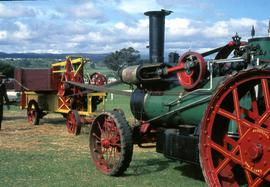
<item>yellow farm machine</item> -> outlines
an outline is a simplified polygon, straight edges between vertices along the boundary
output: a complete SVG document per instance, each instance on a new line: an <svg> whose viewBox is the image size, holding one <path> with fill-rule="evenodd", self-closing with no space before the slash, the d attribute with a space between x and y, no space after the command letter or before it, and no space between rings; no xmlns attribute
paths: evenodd
<svg viewBox="0 0 270 187"><path fill-rule="evenodd" d="M85 93L83 88L73 87L67 84L66 81L71 81L79 83L100 86L107 83L106 77L102 74L97 72L88 77L84 75L84 66L87 62L87 58L67 56L65 61L59 62L52 64L51 68L45 69L37 69L17 68L15 71L15 81L16 79L15 89L22 92L21 103L21 109L27 109L27 115L29 124L34 125L38 125L41 118L50 112L62 114L66 119L66 124L68 132L77 135L79 135L82 124L89 124L97 113L104 110L104 101L107 93L102 92L92 91Z"/></svg>

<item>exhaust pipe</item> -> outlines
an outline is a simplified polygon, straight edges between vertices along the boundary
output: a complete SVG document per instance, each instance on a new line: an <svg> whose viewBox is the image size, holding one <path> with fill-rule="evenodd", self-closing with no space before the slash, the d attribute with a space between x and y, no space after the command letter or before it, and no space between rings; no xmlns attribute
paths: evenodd
<svg viewBox="0 0 270 187"><path fill-rule="evenodd" d="M165 20L165 16L169 15L173 12L171 11L166 10L163 10L159 11L149 11L144 13L144 15L149 16L149 43L150 41L149 49L149 59L150 63L164 63L164 34Z"/></svg>

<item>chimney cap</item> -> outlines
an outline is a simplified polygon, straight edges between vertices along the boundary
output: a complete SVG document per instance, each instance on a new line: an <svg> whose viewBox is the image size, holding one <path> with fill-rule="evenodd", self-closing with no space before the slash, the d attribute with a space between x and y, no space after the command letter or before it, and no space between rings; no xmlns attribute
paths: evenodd
<svg viewBox="0 0 270 187"><path fill-rule="evenodd" d="M172 12L173 14L173 11L161 9L161 11L148 11L144 13L144 15L149 16L153 15L160 16L166 16L171 14Z"/></svg>

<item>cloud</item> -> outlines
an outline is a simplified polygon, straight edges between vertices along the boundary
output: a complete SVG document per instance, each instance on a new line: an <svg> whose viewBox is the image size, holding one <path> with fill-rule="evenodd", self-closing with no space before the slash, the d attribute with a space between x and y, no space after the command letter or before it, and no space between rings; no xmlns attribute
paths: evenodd
<svg viewBox="0 0 270 187"><path fill-rule="evenodd" d="M159 5L156 1L157 0L146 0L142 1L136 0L131 0L127 1L123 1L118 5L120 9L126 12L131 14L135 14L137 13L142 14L144 12L151 10L158 10L162 9L162 6Z"/></svg>
<svg viewBox="0 0 270 187"><path fill-rule="evenodd" d="M35 17L37 13L33 8L26 6L17 5L13 4L9 6L3 5L5 4L0 3L0 18L7 18L24 17Z"/></svg>
<svg viewBox="0 0 270 187"><path fill-rule="evenodd" d="M195 34L198 33L199 29L194 27L193 23L191 22L195 22L189 19L179 18L176 18L172 19L167 19L165 23L166 25L166 30L168 34L168 35L175 36L190 36Z"/></svg>
<svg viewBox="0 0 270 187"><path fill-rule="evenodd" d="M14 4L8 4L0 3L0 40L1 51L14 52L18 51L31 52L77 52L108 53L122 48L131 46L144 53L148 54L146 47L149 43L149 18L143 15L143 11L154 10L159 10L162 8L173 7L176 12L166 18L165 49L167 52L172 51L183 52L189 49L196 51L202 51L220 46L226 44L237 31L245 40L250 34L251 25L255 25L256 35L265 35L268 21L262 19L262 21L245 17L230 19L206 19L192 16L188 17L183 13L185 8L191 14L189 7L194 6L195 0L180 1L174 0L163 1L157 0L149 0L145 1L133 0L128 1L120 0L98 0L88 1L84 0L76 1L75 6L73 0L68 0L69 3L53 5L49 3L42 6L23 6L18 3ZM209 8L202 3L199 7L205 10ZM4 15L7 19L2 19Z"/></svg>
<svg viewBox="0 0 270 187"><path fill-rule="evenodd" d="M238 19L232 19L225 21L219 21L213 24L213 25L206 28L204 30L202 33L206 36L210 38L225 37L229 37L227 36L231 35L236 32L246 34L248 31L249 33L252 26L253 25L256 27L258 23L257 22L256 20L248 18L240 18Z"/></svg>
<svg viewBox="0 0 270 187"><path fill-rule="evenodd" d="M25 40L29 39L33 36L33 32L29 30L27 26L21 22L17 21L16 20L15 24L18 28L19 29L12 34L13 38L13 39L18 40L16 39L21 40Z"/></svg>
<svg viewBox="0 0 270 187"><path fill-rule="evenodd" d="M74 14L77 17L81 18L94 19L100 21L105 21L105 15L101 9L94 4L90 2L86 2L88 3L84 3L71 8L70 12L72 17Z"/></svg>

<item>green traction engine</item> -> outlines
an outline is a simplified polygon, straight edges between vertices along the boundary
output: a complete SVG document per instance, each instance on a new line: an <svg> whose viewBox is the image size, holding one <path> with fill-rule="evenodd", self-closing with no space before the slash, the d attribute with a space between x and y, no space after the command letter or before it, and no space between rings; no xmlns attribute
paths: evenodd
<svg viewBox="0 0 270 187"><path fill-rule="evenodd" d="M176 61L169 63L164 63L164 30L165 16L170 15L170 11L162 10L146 12L145 16L149 16L150 53L149 63L126 67L122 68L119 72L121 81L136 88L131 92L130 103L130 108L137 121L136 124L129 125L121 110L101 113L93 122L90 132L90 147L92 158L97 168L106 175L120 176L128 167L132 159L133 145L137 144L141 148L155 146L158 152L169 158L200 165L208 186L270 186L270 66L270 37L254 37L254 29L252 33L252 38L245 42L237 34L225 45L203 53L189 51L183 54Z"/></svg>

